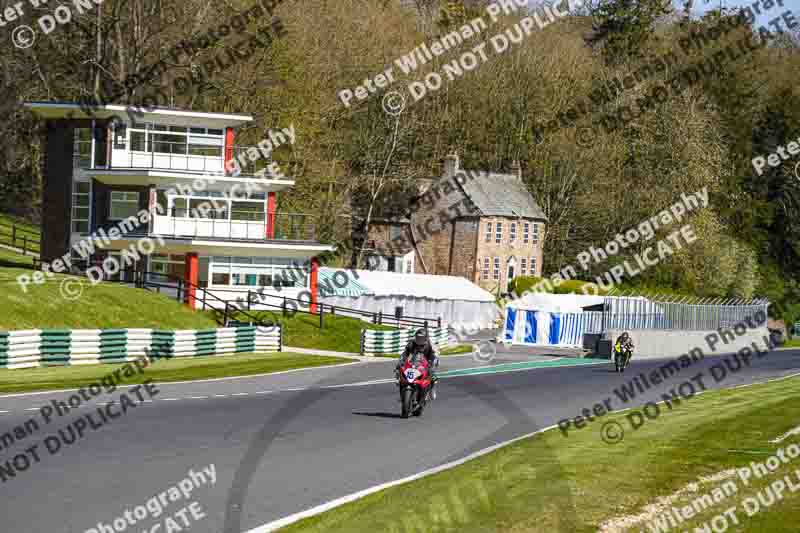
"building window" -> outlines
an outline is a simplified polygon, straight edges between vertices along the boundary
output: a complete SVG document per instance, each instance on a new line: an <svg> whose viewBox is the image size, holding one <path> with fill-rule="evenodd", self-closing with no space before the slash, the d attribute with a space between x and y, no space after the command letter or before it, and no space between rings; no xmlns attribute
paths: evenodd
<svg viewBox="0 0 800 533"><path fill-rule="evenodd" d="M484 257L483 270L483 280L487 280L489 279L490 269L490 258L486 257L485 259Z"/></svg>
<svg viewBox="0 0 800 533"><path fill-rule="evenodd" d="M131 216L136 216L139 210L139 193L134 191L111 191L109 220L120 220L125 219Z"/></svg>
<svg viewBox="0 0 800 533"><path fill-rule="evenodd" d="M527 258L523 257L521 259L521 264L520 271L522 276L525 276L527 273Z"/></svg>
<svg viewBox="0 0 800 533"><path fill-rule="evenodd" d="M211 258L210 266L212 286L239 286L252 287L256 286L269 287L287 287L302 288L307 286L308 274L301 266L295 266L292 259L273 258L228 257L216 256Z"/></svg>
<svg viewBox="0 0 800 533"><path fill-rule="evenodd" d="M73 167L80 168L86 169L91 168L92 158L92 130L88 128L74 128L73 155Z"/></svg>
<svg viewBox="0 0 800 533"><path fill-rule="evenodd" d="M89 234L90 208L90 196L91 186L90 182L73 182L72 197L72 227L71 231L75 233L85 234Z"/></svg>
<svg viewBox="0 0 800 533"><path fill-rule="evenodd" d="M497 222L496 225L495 236L495 240L496 244L500 244L502 240L502 222Z"/></svg>
<svg viewBox="0 0 800 533"><path fill-rule="evenodd" d="M536 258L531 256L530 261L530 274L533 276L537 275L536 274Z"/></svg>
<svg viewBox="0 0 800 533"><path fill-rule="evenodd" d="M493 280L499 280L500 278L500 258L496 257L494 259Z"/></svg>
<svg viewBox="0 0 800 533"><path fill-rule="evenodd" d="M485 238L485 242L491 242L492 228L492 224L491 222L487 222L486 233Z"/></svg>
<svg viewBox="0 0 800 533"><path fill-rule="evenodd" d="M116 149L125 150L127 146L127 129L126 125L117 123L114 129L114 143L113 148Z"/></svg>
<svg viewBox="0 0 800 533"><path fill-rule="evenodd" d="M243 202L233 201L231 204L231 220L261 221L265 221L265 206L264 202Z"/></svg>
<svg viewBox="0 0 800 533"><path fill-rule="evenodd" d="M537 224L533 224L533 244L534 246L538 245L539 241L539 225Z"/></svg>
<svg viewBox="0 0 800 533"><path fill-rule="evenodd" d="M221 129L191 128L151 124L146 124L136 128L130 128L130 147L131 151L160 153L164 154L215 157L223 157L224 135ZM124 144L118 143L118 136L115 134L115 149L124 148ZM122 136L127 135L123 129Z"/></svg>
<svg viewBox="0 0 800 533"><path fill-rule="evenodd" d="M509 243L514 243L516 239L517 226L517 222L512 222L510 226Z"/></svg>
<svg viewBox="0 0 800 533"><path fill-rule="evenodd" d="M526 222L523 225L523 244L527 245L530 241L530 223Z"/></svg>

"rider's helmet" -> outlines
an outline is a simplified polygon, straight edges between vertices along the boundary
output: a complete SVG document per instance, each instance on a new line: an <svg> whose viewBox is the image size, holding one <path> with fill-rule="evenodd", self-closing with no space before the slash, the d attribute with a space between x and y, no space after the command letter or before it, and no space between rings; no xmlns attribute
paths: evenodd
<svg viewBox="0 0 800 533"><path fill-rule="evenodd" d="M424 347L427 343L428 338L427 337L427 331L423 328L421 328L416 331L414 338L414 344L420 348Z"/></svg>
<svg viewBox="0 0 800 533"><path fill-rule="evenodd" d="M627 332L623 332L620 337L620 341L626 341L629 339L629 335Z"/></svg>

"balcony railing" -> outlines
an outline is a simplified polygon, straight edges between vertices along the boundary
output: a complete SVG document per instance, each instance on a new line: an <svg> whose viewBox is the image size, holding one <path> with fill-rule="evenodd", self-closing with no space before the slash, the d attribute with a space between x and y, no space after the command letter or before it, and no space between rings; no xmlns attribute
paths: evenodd
<svg viewBox="0 0 800 533"><path fill-rule="evenodd" d="M148 150L134 150L113 148L110 164L100 168L113 169L139 169L174 170L223 175L234 175L236 171L226 172L223 148L219 147L219 155L203 154L202 146L188 147L186 143L158 142L158 151ZM259 151L257 161L251 161L247 154L248 150L256 147L237 145L232 148L233 169L239 168L241 176L252 176L265 169L272 162ZM91 141L76 142L73 157L73 163L76 168L93 169L91 153ZM216 148L208 147L208 152L217 152ZM186 153L193 148L197 153Z"/></svg>
<svg viewBox="0 0 800 533"><path fill-rule="evenodd" d="M274 217L274 228L269 228L267 220L235 220L219 217L213 217L214 213L210 213L208 217L201 218L189 216L180 216L187 214L186 209L173 209L169 216L154 216L153 233L164 236L220 239L231 240L281 240L319 242L316 219L313 215L290 213L276 213ZM273 229L272 237L268 235L269 229Z"/></svg>

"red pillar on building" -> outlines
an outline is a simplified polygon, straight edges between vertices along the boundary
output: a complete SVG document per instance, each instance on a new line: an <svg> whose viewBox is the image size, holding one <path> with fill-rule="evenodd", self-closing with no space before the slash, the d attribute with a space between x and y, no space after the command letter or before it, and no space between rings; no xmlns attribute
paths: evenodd
<svg viewBox="0 0 800 533"><path fill-rule="evenodd" d="M274 238L275 234L275 223L276 201L276 192L268 192L267 206L266 221L266 238L270 239Z"/></svg>
<svg viewBox="0 0 800 533"><path fill-rule="evenodd" d="M198 280L198 253L190 252L185 254L185 269L186 291L186 296L185 301L190 309L195 309L196 292L196 288Z"/></svg>
<svg viewBox="0 0 800 533"><path fill-rule="evenodd" d="M318 275L319 263L317 257L311 259L310 282L310 290L311 296L310 313L317 313L318 293Z"/></svg>
<svg viewBox="0 0 800 533"><path fill-rule="evenodd" d="M225 149L224 147L225 155L225 166L224 171L227 176L228 173L227 162L234 158L234 132L233 128L226 128L225 141Z"/></svg>

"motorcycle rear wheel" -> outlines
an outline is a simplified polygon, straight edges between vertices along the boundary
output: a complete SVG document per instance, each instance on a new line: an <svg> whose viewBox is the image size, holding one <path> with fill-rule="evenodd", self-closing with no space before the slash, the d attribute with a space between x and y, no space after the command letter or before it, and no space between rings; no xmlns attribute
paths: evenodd
<svg viewBox="0 0 800 533"><path fill-rule="evenodd" d="M402 418L408 418L410 414L411 410L412 396L413 392L410 387L406 387L401 390L401 399L402 407L401 414Z"/></svg>

